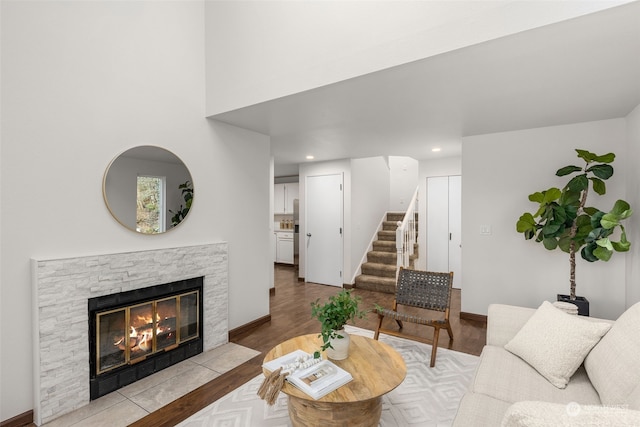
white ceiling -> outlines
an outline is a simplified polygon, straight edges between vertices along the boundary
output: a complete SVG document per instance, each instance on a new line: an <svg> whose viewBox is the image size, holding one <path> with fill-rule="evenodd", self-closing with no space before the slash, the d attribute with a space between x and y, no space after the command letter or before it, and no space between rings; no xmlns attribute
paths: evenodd
<svg viewBox="0 0 640 427"><path fill-rule="evenodd" d="M306 162L305 155L313 154L316 161L384 155L409 156L418 159L461 155L461 137L498 132L623 117L640 104L640 1L590 15L532 30L297 94L217 115L212 118L271 136L271 148L275 161L275 176L297 175L297 163ZM430 149L437 146L443 149L435 155Z"/></svg>

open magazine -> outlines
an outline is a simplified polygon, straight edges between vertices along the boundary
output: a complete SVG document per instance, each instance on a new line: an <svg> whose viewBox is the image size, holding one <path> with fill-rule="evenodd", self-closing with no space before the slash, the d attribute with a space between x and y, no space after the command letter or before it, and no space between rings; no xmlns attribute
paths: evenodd
<svg viewBox="0 0 640 427"><path fill-rule="evenodd" d="M351 381L353 378L350 373L339 367L329 360L322 360L322 361L307 368L297 370L293 372L286 377L286 381L298 388L316 400L321 398L332 391ZM300 349L263 364L263 368L272 372L283 366L287 365L295 361L299 356L308 357L312 355L301 350Z"/></svg>

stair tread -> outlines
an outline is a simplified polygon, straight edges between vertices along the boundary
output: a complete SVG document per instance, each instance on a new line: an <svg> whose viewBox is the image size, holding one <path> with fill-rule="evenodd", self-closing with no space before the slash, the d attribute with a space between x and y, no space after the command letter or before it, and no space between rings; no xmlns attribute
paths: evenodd
<svg viewBox="0 0 640 427"><path fill-rule="evenodd" d="M395 278L387 278L386 280L382 278L369 276L365 275L361 275L356 278L355 284L356 288L361 289L380 292L394 294L396 286L395 282Z"/></svg>

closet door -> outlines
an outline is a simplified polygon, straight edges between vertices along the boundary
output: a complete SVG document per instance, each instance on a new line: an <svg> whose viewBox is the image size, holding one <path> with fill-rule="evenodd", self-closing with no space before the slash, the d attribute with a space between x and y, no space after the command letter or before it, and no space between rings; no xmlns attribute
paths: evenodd
<svg viewBox="0 0 640 427"><path fill-rule="evenodd" d="M444 177L427 177L427 270L441 272L454 271L454 287L462 288L461 271L461 176L446 176Z"/></svg>
<svg viewBox="0 0 640 427"><path fill-rule="evenodd" d="M448 258L449 246L448 202L448 177L429 177L427 180L427 271L446 272L450 271Z"/></svg>
<svg viewBox="0 0 640 427"><path fill-rule="evenodd" d="M454 276L453 287L458 288L462 288L462 279L461 254L462 250L461 231L461 176L449 176L449 183L448 215L449 227L449 243L448 247L449 259L449 270L454 272Z"/></svg>

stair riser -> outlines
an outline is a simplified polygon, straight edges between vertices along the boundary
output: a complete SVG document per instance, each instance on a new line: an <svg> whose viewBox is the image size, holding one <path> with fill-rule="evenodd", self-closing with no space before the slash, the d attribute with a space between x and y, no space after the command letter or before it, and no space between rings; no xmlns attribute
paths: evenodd
<svg viewBox="0 0 640 427"><path fill-rule="evenodd" d="M377 235L377 239L381 241L394 241L394 243L396 239L396 235L395 231L388 231L382 230L384 231L379 231Z"/></svg>
<svg viewBox="0 0 640 427"><path fill-rule="evenodd" d="M370 262L391 265L396 265L397 261L397 258L395 254L387 253L381 253L369 252L366 259Z"/></svg>
<svg viewBox="0 0 640 427"><path fill-rule="evenodd" d="M362 274L381 277L391 278L395 279L396 275L395 267L391 270L387 269L382 269L374 267L370 267L363 264L362 269Z"/></svg>

